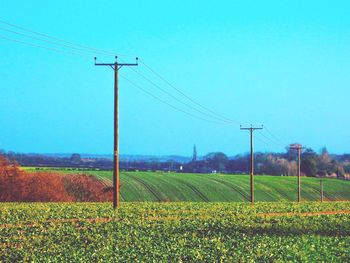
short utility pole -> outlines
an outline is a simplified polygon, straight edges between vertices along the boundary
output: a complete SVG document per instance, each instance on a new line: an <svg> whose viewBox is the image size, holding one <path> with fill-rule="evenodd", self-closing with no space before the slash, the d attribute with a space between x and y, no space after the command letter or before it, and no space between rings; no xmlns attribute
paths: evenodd
<svg viewBox="0 0 350 263"><path fill-rule="evenodd" d="M298 185L297 192L298 190L297 197L299 203L301 200L301 150L305 148L300 145L301 144L297 144L295 145L291 145L290 148L291 149L297 150L298 154Z"/></svg>
<svg viewBox="0 0 350 263"><path fill-rule="evenodd" d="M323 180L321 177L320 182L320 201L323 202L324 195L323 184Z"/></svg>
<svg viewBox="0 0 350 263"><path fill-rule="evenodd" d="M254 149L253 132L256 130L262 130L263 128L263 126L259 127L253 127L251 124L251 127L244 127L240 126L240 129L243 130L249 130L250 132L250 202L253 203L254 203Z"/></svg>
<svg viewBox="0 0 350 263"><path fill-rule="evenodd" d="M114 71L114 79L115 77L114 84L114 159L113 182L113 209L119 207L120 203L120 195L119 190L120 192L119 171L119 155L118 138L119 140L118 133L118 71L124 66L138 66L138 58L136 58L136 63L118 63L116 55L114 63L96 63L97 58L95 56L95 66L106 66L111 67Z"/></svg>

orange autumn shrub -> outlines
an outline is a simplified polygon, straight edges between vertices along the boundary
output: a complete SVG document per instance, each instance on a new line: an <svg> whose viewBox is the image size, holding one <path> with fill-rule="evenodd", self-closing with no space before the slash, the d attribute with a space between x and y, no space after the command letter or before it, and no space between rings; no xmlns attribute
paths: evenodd
<svg viewBox="0 0 350 263"><path fill-rule="evenodd" d="M103 201L112 201L113 188L107 187L98 179L91 175L87 175L77 174L73 175L65 176L64 181L65 181L66 189L71 196L73 196L76 201L86 202L87 201L94 201L98 202Z"/></svg>
<svg viewBox="0 0 350 263"><path fill-rule="evenodd" d="M0 202L67 202L80 201L85 202L92 201L96 202L103 201L112 201L112 189L110 187L106 187L101 181L94 177L89 175L67 175L59 173L49 172L26 172L22 170L17 163L12 163L3 157L0 156Z"/></svg>

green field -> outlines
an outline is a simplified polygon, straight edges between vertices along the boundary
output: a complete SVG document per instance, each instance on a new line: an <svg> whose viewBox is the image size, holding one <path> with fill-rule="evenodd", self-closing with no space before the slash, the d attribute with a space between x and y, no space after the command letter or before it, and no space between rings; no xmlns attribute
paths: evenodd
<svg viewBox="0 0 350 263"><path fill-rule="evenodd" d="M282 262L291 261L318 262L350 262L350 202L314 203L257 203L253 206L247 203L179 203L165 203L147 202L139 203L123 202L119 211L113 212L110 203L38 203L32 204L0 203L0 262L164 262Z"/></svg>
<svg viewBox="0 0 350 263"><path fill-rule="evenodd" d="M249 175L197 174L186 174L151 172L121 172L122 189L121 196L124 201L118 210L113 210L111 203L0 203L0 262L180 262L283 262L287 261L328 262L350 262L350 202L289 202L295 200L296 177L256 176L256 196L257 202L253 205L247 202L227 202L231 201L246 201L249 196ZM325 198L331 200L350 199L350 182L333 179L325 179ZM304 200L319 200L319 180L315 178L302 178ZM87 173L98 177L110 186L112 171L103 171L59 169L63 173ZM188 201L186 202L166 202L168 201ZM148 202L129 202L131 201L150 201Z"/></svg>
<svg viewBox="0 0 350 263"><path fill-rule="evenodd" d="M209 174L193 174L150 172L121 172L121 199L124 201L190 201L195 202L208 201L212 202L243 201L248 201L250 192L249 191L250 180L249 176L245 175ZM292 176L288 177L284 176L255 176L255 197L256 201L295 201L297 196L296 192L297 188L297 177ZM346 181L328 178L324 180L324 199L329 201L342 200L350 200L350 181ZM315 201L320 200L320 179L314 178L302 177L301 181L302 187L302 200L307 201ZM94 175L104 180L106 184L111 184L112 171L97 171L91 170L77 171L65 169L59 169L58 171L66 173L86 173ZM33 170L33 168L27 168L26 169Z"/></svg>

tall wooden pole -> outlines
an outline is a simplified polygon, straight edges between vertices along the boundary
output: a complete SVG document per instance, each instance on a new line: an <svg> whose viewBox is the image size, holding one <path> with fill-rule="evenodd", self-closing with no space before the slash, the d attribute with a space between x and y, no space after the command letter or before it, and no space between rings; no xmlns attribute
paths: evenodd
<svg viewBox="0 0 350 263"><path fill-rule="evenodd" d="M294 149L297 150L298 159L297 162L298 167L297 182L297 201L300 202L301 202L301 150L305 148L300 145L301 144L295 144L297 145L292 145L291 144L290 149Z"/></svg>
<svg viewBox="0 0 350 263"><path fill-rule="evenodd" d="M113 208L115 208L119 207L120 202L119 201L119 184L120 186L119 179L119 156L118 137L118 133L119 129L118 124L119 124L118 119L118 65L117 61L116 61L114 69L115 80L114 87L114 160L113 181Z"/></svg>
<svg viewBox="0 0 350 263"><path fill-rule="evenodd" d="M302 201L301 200L301 147L299 144L298 151L298 202Z"/></svg>
<svg viewBox="0 0 350 263"><path fill-rule="evenodd" d="M114 161L113 174L113 208L115 209L120 206L120 192L119 194L120 189L119 168L119 147L118 143L119 135L118 131L119 127L118 116L118 72L121 67L126 66L138 66L138 58L136 58L136 63L117 63L117 57L115 57L115 63L96 63L96 56L95 58L95 66L107 66L111 67L114 71L114 150L113 157Z"/></svg>
<svg viewBox="0 0 350 263"><path fill-rule="evenodd" d="M254 144L253 137L253 129L250 129L250 195L251 203L254 203L254 149L253 142Z"/></svg>

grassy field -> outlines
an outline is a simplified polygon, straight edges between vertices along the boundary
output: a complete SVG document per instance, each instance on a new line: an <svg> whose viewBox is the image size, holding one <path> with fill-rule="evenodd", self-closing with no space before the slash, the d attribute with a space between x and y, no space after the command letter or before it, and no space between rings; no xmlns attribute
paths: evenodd
<svg viewBox="0 0 350 263"><path fill-rule="evenodd" d="M202 202L170 203L143 202L135 203L122 203L121 208L115 212L109 203L38 203L32 204L0 203L0 262L164 262L292 262L350 262L350 202L314 203L257 203L253 206L247 203L206 203Z"/></svg>
<svg viewBox="0 0 350 263"><path fill-rule="evenodd" d="M151 172L121 172L121 199L124 201L190 201L194 202L203 201L219 202L234 201L248 201L249 195L249 176L245 175L205 174L189 174L173 173ZM297 177L265 176L255 176L255 197L257 201L295 201L296 197ZM336 179L324 179L324 199L333 201L338 200L350 200L350 181L344 181ZM316 178L312 178L302 177L301 181L302 185L302 199L305 201L316 201L320 199L320 180ZM98 171L90 170L78 171L63 169L57 170L66 173L87 173L98 177L106 183L111 185L112 171Z"/></svg>

